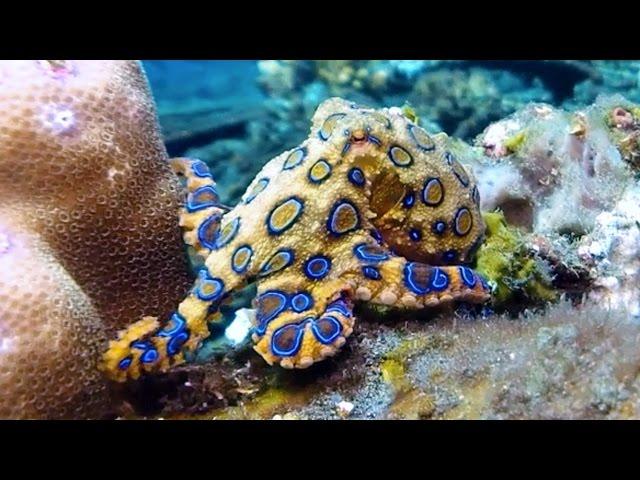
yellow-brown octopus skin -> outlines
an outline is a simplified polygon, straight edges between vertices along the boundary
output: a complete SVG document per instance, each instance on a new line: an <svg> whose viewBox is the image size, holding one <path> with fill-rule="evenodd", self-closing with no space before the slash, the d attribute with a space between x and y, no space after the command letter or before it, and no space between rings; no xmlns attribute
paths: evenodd
<svg viewBox="0 0 640 480"><path fill-rule="evenodd" d="M187 178L189 197L180 221L185 230L184 237L207 261L191 291L168 323L161 327L154 320L144 319L120 335L105 356L104 368L110 377L121 382L147 372L162 371L184 360L184 352L191 351L208 335L207 321L215 317L218 307L236 289L252 281L258 282L257 319L253 331L254 349L269 363L288 368L305 368L337 352L354 329L353 302L360 301L418 309L456 300L479 303L489 299L489 288L483 279L464 265L481 239L485 228L479 211L479 195L473 179L447 149L445 134L432 137L395 109L372 110L335 98L321 104L314 116L310 136L301 145L271 160L258 174L236 207L227 212L218 205L213 181L202 161L176 160L174 166Z"/></svg>
<svg viewBox="0 0 640 480"><path fill-rule="evenodd" d="M160 135L153 101L140 63L131 61L1 61L0 72L0 418L100 418L111 411L110 383L96 367L110 339L142 314L168 315L188 290L191 279L177 220L183 197L181 187L171 168Z"/></svg>

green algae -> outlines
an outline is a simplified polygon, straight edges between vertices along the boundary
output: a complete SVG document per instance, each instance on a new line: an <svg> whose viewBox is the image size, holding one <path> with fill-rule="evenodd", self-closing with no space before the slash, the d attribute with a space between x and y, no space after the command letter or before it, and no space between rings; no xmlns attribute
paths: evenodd
<svg viewBox="0 0 640 480"><path fill-rule="evenodd" d="M493 287L493 299L495 305L502 305L515 298L517 294L524 294L532 301L556 301L557 293L551 285L545 262L533 256L526 246L523 236L516 227L508 225L502 212L484 213L484 219L487 227L486 232L486 241L478 250L476 270L485 277Z"/></svg>
<svg viewBox="0 0 640 480"><path fill-rule="evenodd" d="M419 116L418 116L416 111L411 105L409 102L406 102L401 109L403 115L411 121L417 125L419 125Z"/></svg>
<svg viewBox="0 0 640 480"><path fill-rule="evenodd" d="M516 153L522 146L525 142L527 138L526 132L522 131L508 138L504 142L504 146L509 154Z"/></svg>

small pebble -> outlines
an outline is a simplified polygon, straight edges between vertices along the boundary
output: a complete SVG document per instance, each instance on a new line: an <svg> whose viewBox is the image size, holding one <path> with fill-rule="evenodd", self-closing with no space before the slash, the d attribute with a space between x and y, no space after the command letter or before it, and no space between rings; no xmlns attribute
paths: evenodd
<svg viewBox="0 0 640 480"><path fill-rule="evenodd" d="M354 408L354 404L350 402L344 401L342 401L337 404L337 411L338 415L344 418L348 417L351 413Z"/></svg>

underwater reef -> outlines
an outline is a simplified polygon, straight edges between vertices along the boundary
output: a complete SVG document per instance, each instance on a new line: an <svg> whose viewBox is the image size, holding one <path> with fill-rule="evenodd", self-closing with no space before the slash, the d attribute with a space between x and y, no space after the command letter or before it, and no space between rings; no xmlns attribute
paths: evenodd
<svg viewBox="0 0 640 480"><path fill-rule="evenodd" d="M595 61L502 62L460 61L266 61L255 64L256 89L234 91L234 79L219 79L203 74L178 95L167 80L158 86L161 132L145 75L139 62L27 61L0 63L1 140L0 189L0 357L0 418L333 419L636 419L640 417L640 287L640 78L633 62ZM399 271L396 280L346 298L334 298L337 282L311 294L327 311L312 321L287 327L307 306L308 295L292 295L310 285L309 278L287 277L281 284L245 288L203 316L194 300L177 312L200 322L190 347L208 337L197 349L156 369L139 364L152 358L148 332L159 333L158 349L185 342L179 316L159 330L154 318L167 320L185 296L218 302L218 279L201 273L213 243L238 234L232 222L221 223L229 207L249 203L285 165L295 167L317 153L327 157L306 178L324 180L341 168L331 162L341 145L319 148L345 117L329 118L351 104L363 119L377 111L406 133L389 139L387 130L366 130L348 117L348 148L365 149L390 140L399 144L389 160L400 165L419 158L430 165L432 144L447 152L453 175L440 184L426 182L415 200L438 207L443 196L446 215L470 207L469 215L451 224L458 232L472 226L471 245L458 246L467 270L450 271L435 259L449 249L431 233L404 232L408 195L398 195L398 183L389 178L379 185L367 185L370 165L358 165L321 198L327 202L345 200L341 194L365 187L379 194L371 206L384 220L377 226L408 257L424 239L423 260L437 268ZM235 210L250 217L247 241L257 251L284 235L302 255L337 256L358 246L351 241L319 246L294 229L304 209L299 207L300 181L282 181L292 200L251 217L252 208ZM476 280L473 298L480 300L480 287L491 289L491 300L481 306L445 301L420 310L392 289L409 276L415 287L440 285L443 271L452 286ZM342 203L332 210L332 221L312 215L314 221L338 231L358 224L361 203ZM135 381L114 383L102 356L108 350L119 367L136 363ZM372 286L390 271L368 262L381 252L365 250L362 274ZM282 363L281 354L294 344L301 348L289 370L268 363ZM333 343L336 327L350 338L323 350L321 339ZM285 253L258 266L277 270L288 258ZM226 264L241 268L248 257L246 248ZM166 75L170 66L146 61L154 75ZM211 213L215 218L200 236L193 234ZM252 339L255 326L265 324L269 333ZM209 99L215 90L226 91L227 101ZM170 167L187 178L184 189ZM417 215L420 225L438 219ZM421 153L407 156L416 140ZM189 290L196 270L201 270L194 289Z"/></svg>
<svg viewBox="0 0 640 480"><path fill-rule="evenodd" d="M148 378L133 388L131 400L137 411L151 418L241 419L472 419L638 418L639 359L636 349L640 328L638 315L639 191L636 156L637 105L621 96L600 96L594 104L577 110L563 110L544 103L529 104L506 118L489 125L471 144L451 138L448 146L478 181L486 233L473 264L493 288L490 309L475 310L463 305L420 311L355 304L354 311L360 318L357 330L338 356L298 373L268 367L249 350L248 326L256 311L244 309L235 321L245 325L245 336L233 341L223 336L205 343L196 363L177 368L162 378ZM413 121L421 121L411 109L397 109Z"/></svg>
<svg viewBox="0 0 640 480"><path fill-rule="evenodd" d="M108 339L129 323L131 318L146 313L165 315L187 290L192 279L176 219L183 198L179 182L170 170L158 126L155 108L143 70L138 62L108 61L0 61L0 391L0 418L97 418L112 410L111 387L96 367Z"/></svg>
<svg viewBox="0 0 640 480"><path fill-rule="evenodd" d="M365 60L315 61L311 60L269 60L227 69L217 76L202 66L203 62L181 62L181 68L170 69L171 62L147 62L159 102L160 119L170 155L201 158L207 163L218 183L223 202L235 203L263 164L305 136L308 120L321 102L334 95L377 108L410 103L422 120L422 126L431 133L444 132L470 142L490 123L504 118L532 102L543 102L570 109L580 108L594 102L599 94L624 93L631 102L640 102L637 68L633 62L552 60L544 61ZM239 77L244 73L257 79L253 84L242 83ZM185 87L171 90L169 78Z"/></svg>
<svg viewBox="0 0 640 480"><path fill-rule="evenodd" d="M148 418L185 419L403 419L638 419L640 402L639 355L636 347L640 336L640 325L630 322L624 311L608 310L593 304L577 306L562 301L543 312L531 312L515 320L506 314L474 319L461 312L441 312L433 319L433 313L381 315L370 311L361 312L360 328L339 357L304 371L290 371L270 368L241 348L216 363L184 366L164 377L137 386L133 401L138 413L132 412L122 418L139 418L139 411L146 412ZM150 397L158 399L153 403L147 402Z"/></svg>
<svg viewBox="0 0 640 480"><path fill-rule="evenodd" d="M374 109L335 97L320 104L312 119L308 137L297 146L273 158L262 168L237 205L228 208L221 205L212 177L202 160L174 159L171 163L186 180L188 195L178 223L184 228L184 239L204 260L192 289L168 320L145 317L120 332L105 355L104 372L117 383L140 379L141 375L163 373L182 363L211 335L207 324L218 321L223 303L248 284L257 283L256 318L251 332L255 350L270 365L302 369L336 355L357 327L353 306L358 301L382 306L421 309L462 301L469 304L484 303L490 298L488 284L467 266L485 233L476 183L450 150L446 134L431 137L400 109Z"/></svg>

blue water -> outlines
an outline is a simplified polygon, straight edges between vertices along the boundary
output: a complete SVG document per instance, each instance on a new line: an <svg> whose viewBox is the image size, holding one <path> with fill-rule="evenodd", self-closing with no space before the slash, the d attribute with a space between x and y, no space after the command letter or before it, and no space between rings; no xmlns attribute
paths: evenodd
<svg viewBox="0 0 640 480"><path fill-rule="evenodd" d="M155 60L151 61L142 61L161 115L169 110L173 110L205 108L209 105L222 102L227 103L243 103L249 100L255 100L264 97L257 85L256 80L258 73L257 62L244 60L208 60L204 61L184 60Z"/></svg>

